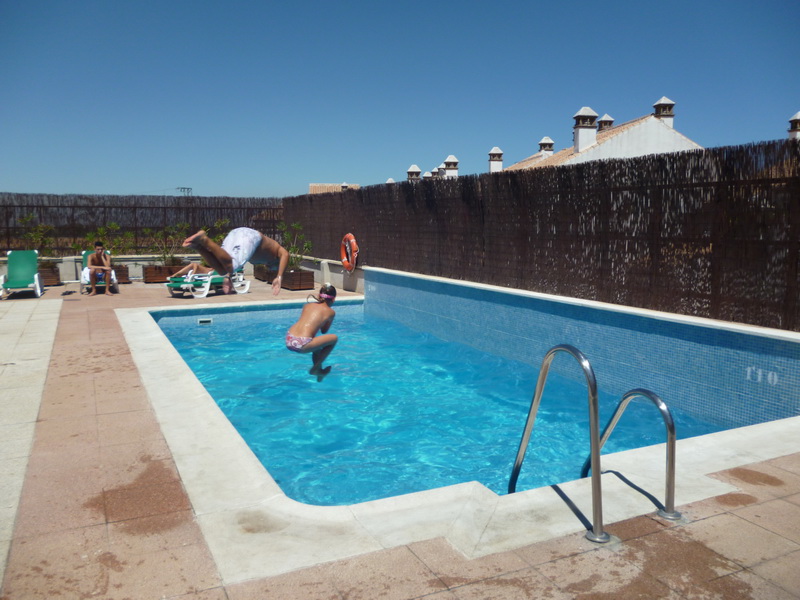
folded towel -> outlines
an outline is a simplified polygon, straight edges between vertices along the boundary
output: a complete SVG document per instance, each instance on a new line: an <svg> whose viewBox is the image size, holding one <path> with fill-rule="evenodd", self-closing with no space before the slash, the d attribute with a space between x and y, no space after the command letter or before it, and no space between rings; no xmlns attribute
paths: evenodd
<svg viewBox="0 0 800 600"><path fill-rule="evenodd" d="M81 279L82 283L86 284L90 284L90 271L89 267L84 267L82 272ZM114 269L111 272L111 277L112 283L116 283L117 281L116 275ZM105 277L101 278L104 282Z"/></svg>

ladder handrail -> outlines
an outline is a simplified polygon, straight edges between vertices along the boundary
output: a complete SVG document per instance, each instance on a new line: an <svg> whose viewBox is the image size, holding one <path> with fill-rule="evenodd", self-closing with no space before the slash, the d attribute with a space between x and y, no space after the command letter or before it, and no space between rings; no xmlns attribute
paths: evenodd
<svg viewBox="0 0 800 600"><path fill-rule="evenodd" d="M516 492L516 484L526 452L551 363L558 352L566 352L575 358L581 366L587 381L589 410L592 477L592 494L593 516L592 530L586 533L586 537L591 541L603 543L610 540L609 534L603 531L599 430L599 403L596 379L590 363L580 350L570 345L564 344L552 347L544 357L516 458L509 482L508 494Z"/></svg>
<svg viewBox="0 0 800 600"><path fill-rule="evenodd" d="M681 518L681 514L675 510L675 471L676 449L676 435L674 421L668 407L658 395L651 391L641 388L636 388L629 391L624 394L613 415L603 432L599 444L600 451L613 431L626 408L635 397L644 397L648 399L658 408L664 422L667 436L666 447L666 476L664 509L659 509L658 513L661 517L671 520L677 520ZM585 478L591 467L594 476L594 467L590 463L591 457L587 457L581 471L581 477Z"/></svg>

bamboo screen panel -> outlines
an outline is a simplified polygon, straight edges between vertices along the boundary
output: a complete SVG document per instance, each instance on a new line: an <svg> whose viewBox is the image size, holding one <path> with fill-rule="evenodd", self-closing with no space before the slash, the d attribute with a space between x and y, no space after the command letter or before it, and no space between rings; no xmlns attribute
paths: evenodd
<svg viewBox="0 0 800 600"><path fill-rule="evenodd" d="M90 196L0 193L0 209L5 226L2 232L2 243L8 249L24 249L26 245L24 235L27 229L20 220L34 214L33 225L44 224L55 227L52 235L55 239L54 255L72 254L71 244L81 240L86 234L112 222L120 225L122 231L133 231L138 247L148 236L143 233L145 229L159 230L182 223L188 224L190 230L210 226L223 218L229 221L227 227L249 226L259 229L268 235L275 236L277 223L282 220L282 204L280 199L258 198L143 196Z"/></svg>
<svg viewBox="0 0 800 600"><path fill-rule="evenodd" d="M550 168L365 187L358 190L283 199L286 222L300 222L318 257L338 259L343 234L353 232L360 246L359 264L382 267L672 312L788 329L800 329L797 298L800 239L800 147L796 141L783 141Z"/></svg>

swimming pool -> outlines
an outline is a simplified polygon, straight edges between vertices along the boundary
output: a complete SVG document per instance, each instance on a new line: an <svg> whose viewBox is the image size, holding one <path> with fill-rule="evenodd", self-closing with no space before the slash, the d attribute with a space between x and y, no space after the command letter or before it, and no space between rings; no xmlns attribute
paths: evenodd
<svg viewBox="0 0 800 600"><path fill-rule="evenodd" d="M275 575L368 552L441 537L467 558L476 558L586 530L562 496L548 486L500 496L478 483L462 484L347 506L318 507L296 502L285 495L156 324L154 308L120 308L115 311L141 380L192 504L193 511L225 582L236 582ZM651 387L674 405L683 389L692 404L726 417L745 415L753 424L677 442L676 505L683 505L739 490L710 474L796 452L800 425L797 401L797 358L798 334L666 314L430 277L422 277L365 267L366 311L377 315L396 306L407 309L397 313L440 337L463 334L447 305L460 298L461 317L470 323L481 322L490 334L468 342L494 342L502 331L506 342L498 351L525 352L537 364L551 343L575 342L596 363L608 360L586 346L604 335L616 355L602 369L604 385L628 372L619 385L625 389L647 385L648 362L630 363L630 349L665 367L665 373L680 377L681 387ZM733 376L726 378L698 366L708 377L687 376L674 366L686 363L687 355L670 335L645 334L641 340L623 326L628 315L634 323L653 322L656 329L698 327L707 333L684 336L689 340L746 335L758 346L761 338L777 349L760 354L745 340L741 360L728 365ZM663 499L665 467L663 444L603 455L603 470L616 470L647 492ZM653 502L609 473L601 477L605 523L611 523L654 512ZM560 490L585 515L593 512L589 479L561 483ZM256 296L235 305L244 311L286 303ZM744 396L750 412L728 410L731 393ZM220 298L209 304L191 303L190 314L201 315L225 302ZM524 313L539 305L547 319L531 323ZM587 312L587 323L569 326L562 317ZM620 362L623 355L629 365L616 374L606 367ZM703 403L704 386L690 384L695 380L715 390ZM663 337L661 348L648 336ZM187 313L181 306L164 312ZM619 330L601 328L618 322Z"/></svg>
<svg viewBox="0 0 800 600"><path fill-rule="evenodd" d="M505 493L538 370L533 366L412 330L394 321L366 314L361 303L338 304L334 330L341 338L328 363L335 369L321 385L307 373L310 357L288 353L283 346L283 334L298 316L300 306L244 312L216 310L203 316L159 316L160 326L288 497L314 505L347 505L476 480L498 494ZM576 479L589 452L586 384L555 373L549 377L545 401L535 427L528 461L517 488L523 490ZM605 449L612 452L664 442L665 434L660 415L648 402L632 404ZM675 410L673 414L680 439L722 429ZM607 421L619 398L600 393L601 421ZM242 342L244 327L254 335Z"/></svg>

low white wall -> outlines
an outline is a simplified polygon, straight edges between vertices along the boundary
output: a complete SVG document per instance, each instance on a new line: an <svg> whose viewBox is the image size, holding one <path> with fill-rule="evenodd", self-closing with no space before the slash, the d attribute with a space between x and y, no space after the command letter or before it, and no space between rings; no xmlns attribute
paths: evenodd
<svg viewBox="0 0 800 600"><path fill-rule="evenodd" d="M356 268L352 273L347 272L343 267L340 261L325 259L315 259L312 257L305 257L300 266L306 270L310 270L314 272L314 276L315 284L320 286L324 283L330 283L339 290L361 293L364 291L364 279L363 272L360 268Z"/></svg>

